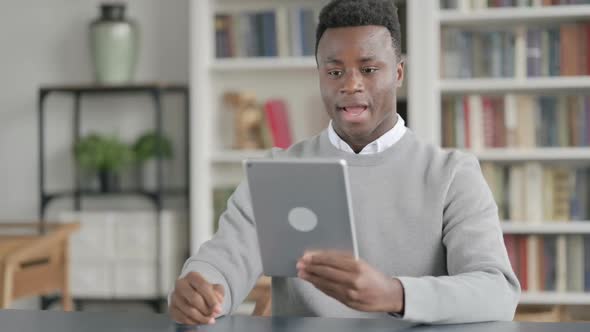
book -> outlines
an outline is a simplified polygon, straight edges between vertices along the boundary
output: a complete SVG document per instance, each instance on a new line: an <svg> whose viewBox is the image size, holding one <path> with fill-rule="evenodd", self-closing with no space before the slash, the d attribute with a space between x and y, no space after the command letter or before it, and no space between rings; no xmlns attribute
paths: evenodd
<svg viewBox="0 0 590 332"><path fill-rule="evenodd" d="M567 290L573 292L584 292L584 245L583 236L579 235L571 235L567 240Z"/></svg>
<svg viewBox="0 0 590 332"><path fill-rule="evenodd" d="M525 170L523 165L513 165L509 170L509 185L508 192L509 200L511 204L509 211L509 220L519 222L524 222L526 218L525 219L526 208L525 185L524 181L525 175Z"/></svg>
<svg viewBox="0 0 590 332"><path fill-rule="evenodd" d="M269 100L265 103L264 108L267 123L273 139L273 146L286 149L293 143L286 104L281 100L275 99L273 100Z"/></svg>
<svg viewBox="0 0 590 332"><path fill-rule="evenodd" d="M300 56L312 56L315 52L315 31L318 21L318 10L314 7L303 7L282 6L268 10L246 11L223 13L216 13L214 20L215 54L217 58L252 57L277 57Z"/></svg>
<svg viewBox="0 0 590 332"><path fill-rule="evenodd" d="M519 78L549 76L561 76L586 75L590 74L590 57L588 56L590 47L590 23L568 23L543 27L535 26L518 26L510 30L485 30L451 27L444 27L441 32L441 72L443 77L452 78L488 78L511 77Z"/></svg>
<svg viewBox="0 0 590 332"><path fill-rule="evenodd" d="M518 243L518 257L519 265L518 269L519 273L518 277L521 284L521 289L524 291L528 291L529 287L529 275L528 271L529 265L529 256L528 251L527 236L520 236L517 241Z"/></svg>
<svg viewBox="0 0 590 332"><path fill-rule="evenodd" d="M584 289L586 292L590 291L590 236L586 235L584 238L584 250L585 248L584 255Z"/></svg>
<svg viewBox="0 0 590 332"><path fill-rule="evenodd" d="M527 262L526 267L527 271L526 275L527 279L527 290L533 292L540 291L541 289L539 274L540 268L540 258L538 254L539 242L539 236L532 235L525 238L526 242L526 246Z"/></svg>
<svg viewBox="0 0 590 332"><path fill-rule="evenodd" d="M546 236L543 240L543 258L544 262L543 266L544 268L543 273L545 282L543 287L545 291L556 291L556 280L557 276L556 265L556 255L557 251L556 244L557 239L556 236Z"/></svg>
<svg viewBox="0 0 590 332"><path fill-rule="evenodd" d="M560 65L561 75L568 76L576 75L578 73L579 61L577 54L579 50L578 45L579 41L578 30L578 24L567 24L561 25L560 32L560 38L561 42L560 47Z"/></svg>
<svg viewBox="0 0 590 332"><path fill-rule="evenodd" d="M556 242L556 273L555 290L558 292L566 292L568 288L567 285L567 273L568 269L567 262L568 264L567 253L567 241L565 235L558 235Z"/></svg>
<svg viewBox="0 0 590 332"><path fill-rule="evenodd" d="M543 211L540 207L540 204L543 200L543 170L541 164L534 162L527 162L524 167L525 177L525 184L526 190L525 195L526 199L525 212L527 223L542 223L543 219Z"/></svg>
<svg viewBox="0 0 590 332"><path fill-rule="evenodd" d="M527 48L526 52L527 62L527 76L529 77L542 76L542 33L541 29L537 28L529 28L527 32Z"/></svg>
<svg viewBox="0 0 590 332"><path fill-rule="evenodd" d="M441 125L442 141L446 144L454 144L446 147L465 148L480 151L484 149L505 147L514 148L559 147L588 147L590 142L590 101L588 96L580 95L533 96L524 94L518 95L507 94L502 98L488 96L470 95L444 98L442 108L443 115Z"/></svg>

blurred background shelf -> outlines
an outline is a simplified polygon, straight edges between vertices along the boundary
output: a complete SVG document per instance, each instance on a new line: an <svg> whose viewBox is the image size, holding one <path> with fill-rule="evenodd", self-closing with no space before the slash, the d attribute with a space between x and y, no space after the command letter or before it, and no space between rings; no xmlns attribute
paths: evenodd
<svg viewBox="0 0 590 332"><path fill-rule="evenodd" d="M548 305L585 305L590 303L590 293L548 292L530 293L524 292L521 294L520 303L523 304Z"/></svg>
<svg viewBox="0 0 590 332"><path fill-rule="evenodd" d="M579 76L577 77L531 77L519 79L515 78L484 78L462 79L442 79L440 82L440 91L444 94L492 93L528 93L557 92L569 92L578 90L586 90L590 89L590 77L586 76Z"/></svg>
<svg viewBox="0 0 590 332"><path fill-rule="evenodd" d="M481 151L468 151L472 153L481 161L513 162L518 161L590 161L590 148L584 147L570 147L566 148L551 147L547 148L501 148L485 149Z"/></svg>
<svg viewBox="0 0 590 332"><path fill-rule="evenodd" d="M213 60L211 69L216 72L224 72L242 70L242 71L255 70L299 70L304 69L309 70L313 70L317 69L315 57L309 56L311 57L288 57L246 58L217 59Z"/></svg>
<svg viewBox="0 0 590 332"><path fill-rule="evenodd" d="M541 223L529 223L525 221L506 221L501 223L502 229L505 234L590 234L590 221L545 221Z"/></svg>
<svg viewBox="0 0 590 332"><path fill-rule="evenodd" d="M467 26L496 25L541 24L546 23L553 24L570 21L578 19L587 19L590 15L590 7L583 5L566 5L562 6L532 7L513 8L515 7L503 8L497 8L473 10L468 12L464 12L459 10L453 10L449 9L440 11L440 25L449 26L463 27Z"/></svg>
<svg viewBox="0 0 590 332"><path fill-rule="evenodd" d="M264 158L268 151L266 150L226 150L224 151L219 151L214 153L211 159L213 163L241 163L244 159L260 158Z"/></svg>

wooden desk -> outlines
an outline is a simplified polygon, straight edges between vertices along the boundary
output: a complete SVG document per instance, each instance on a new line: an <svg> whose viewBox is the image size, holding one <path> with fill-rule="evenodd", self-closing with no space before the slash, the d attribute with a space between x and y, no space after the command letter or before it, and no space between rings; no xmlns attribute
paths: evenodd
<svg viewBox="0 0 590 332"><path fill-rule="evenodd" d="M21 297L47 295L61 290L63 310L70 311L74 308L69 291L69 282L68 278L69 270L68 237L79 228L79 224L75 223L69 224L57 224L48 226L48 232L44 235L36 235L38 224L0 223L0 308L8 308L12 301Z"/></svg>

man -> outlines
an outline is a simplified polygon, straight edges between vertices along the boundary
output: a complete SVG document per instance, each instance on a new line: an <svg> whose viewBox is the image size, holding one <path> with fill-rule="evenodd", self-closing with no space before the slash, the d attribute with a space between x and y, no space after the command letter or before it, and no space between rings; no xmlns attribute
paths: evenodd
<svg viewBox="0 0 590 332"><path fill-rule="evenodd" d="M478 162L474 157L458 152L445 152L438 148L421 142L404 124L403 120L396 112L396 88L401 85L405 71L400 49L401 41L397 10L391 0L334 0L322 10L317 31L316 53L323 103L332 121L325 131L286 150L273 150L272 157L310 158L317 157L346 159L348 165L360 260L346 254L331 251L306 253L297 264L298 278L274 278L272 284L272 315L352 317L386 317L424 323L454 323L512 319L520 292L520 286L510 266L503 240L495 202L481 174ZM170 310L173 320L189 324L214 323L216 317L230 313L237 308L254 285L262 270L253 216L247 184L243 182L230 199L227 211L222 215L218 234L187 261L171 295Z"/></svg>

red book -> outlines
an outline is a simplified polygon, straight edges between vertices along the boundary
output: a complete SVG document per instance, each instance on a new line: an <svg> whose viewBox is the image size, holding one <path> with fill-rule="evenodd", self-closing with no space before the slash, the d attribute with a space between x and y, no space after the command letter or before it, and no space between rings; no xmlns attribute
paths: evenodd
<svg viewBox="0 0 590 332"><path fill-rule="evenodd" d="M484 128L484 147L489 148L494 147L494 143L495 139L494 138L496 129L495 128L496 125L494 117L494 110L493 106L492 101L489 97L483 97L482 100L483 106Z"/></svg>
<svg viewBox="0 0 590 332"><path fill-rule="evenodd" d="M493 101L493 106L495 114L495 120L494 147L506 147L506 135L505 118L505 114L503 102L503 98L495 98Z"/></svg>
<svg viewBox="0 0 590 332"><path fill-rule="evenodd" d="M579 74L579 54L580 50L579 45L580 40L578 36L580 31L577 24L562 24L560 28L560 70L561 76L573 76Z"/></svg>
<svg viewBox="0 0 590 332"><path fill-rule="evenodd" d="M585 58L587 62L586 66L586 70L587 70L586 74L590 75L590 23L585 24L586 40L587 53Z"/></svg>
<svg viewBox="0 0 590 332"><path fill-rule="evenodd" d="M465 148L470 150L471 146L471 141L470 120L470 114L469 101L467 96L463 97L463 110L464 114L465 142Z"/></svg>
<svg viewBox="0 0 590 332"><path fill-rule="evenodd" d="M292 145L292 138L286 106L282 100L278 100L270 100L266 102L264 107L267 123L269 126L273 140L273 146L285 149Z"/></svg>
<svg viewBox="0 0 590 332"><path fill-rule="evenodd" d="M518 274L517 270L518 266L518 258L517 251L516 240L514 235L504 235L504 239L505 245L510 262L513 271Z"/></svg>
<svg viewBox="0 0 590 332"><path fill-rule="evenodd" d="M578 67L578 71L579 69L578 75L586 75L588 72L588 67L587 65L589 61L588 58L588 27L589 24L580 24L578 27L579 48L578 55L579 62Z"/></svg>
<svg viewBox="0 0 590 332"><path fill-rule="evenodd" d="M519 267L518 269L519 273L518 278L521 284L521 289L524 291L528 290L528 270L527 266L528 262L527 253L527 237L522 236L517 239L518 245Z"/></svg>

